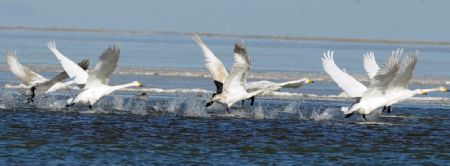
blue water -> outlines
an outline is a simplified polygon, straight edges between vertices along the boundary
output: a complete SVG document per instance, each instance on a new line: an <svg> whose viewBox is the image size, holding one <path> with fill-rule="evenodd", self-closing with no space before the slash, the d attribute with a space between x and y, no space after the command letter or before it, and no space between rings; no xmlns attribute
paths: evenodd
<svg viewBox="0 0 450 166"><path fill-rule="evenodd" d="M33 105L26 103L26 98L19 89L6 89L4 84L19 84L18 80L7 70L4 63L0 64L0 165L107 165L168 164L267 165L271 164L284 165L329 165L333 164L384 165L447 165L450 161L450 100L447 93L431 93L427 96L411 99L393 106L393 112L389 114L371 113L366 121L358 114L346 120L339 107L351 104L351 99L338 97L341 90L323 74L320 59L324 50L331 49L335 50L336 63L350 73L363 78L362 55L365 51L373 50L380 64L389 56L390 51L398 47L404 47L408 50L420 49L421 53L414 75L414 81L409 88L427 88L445 85L450 79L450 58L446 57L450 50L450 46L400 45L306 41L291 41L260 39L244 39L252 60L254 75L250 77L250 82L261 78L279 81L305 77L320 78L317 82L297 89L281 89L289 95L258 96L254 105L236 103L228 114L221 105L214 105L209 108L204 107L214 89L211 79L203 76L204 66L200 50L189 36L169 34L141 35L131 35L107 33L58 32L42 32L18 30L2 30L0 34L0 50L17 49L19 60L50 79L58 70L58 62L45 46L48 40L55 40L58 48L66 55L76 61L89 57L94 62L108 45L119 43L122 48L119 70L124 73L115 73L109 83L114 85L138 80L144 83L144 89L135 88L117 92L103 98L90 110L84 105L78 105L68 109L64 108L66 99L76 94L77 90L64 90L38 97ZM233 43L242 40L237 38L205 37L205 41L227 67L231 67ZM142 74L156 71L160 74ZM139 96L144 90L147 96ZM192 73L201 75L187 76Z"/></svg>
<svg viewBox="0 0 450 166"><path fill-rule="evenodd" d="M170 68L187 68L204 69L201 52L190 36L165 34L153 35L132 35L101 33L61 32L41 32L18 30L16 31L0 31L0 50L16 49L19 57L23 63L42 64L54 64L58 66L58 62L46 47L48 40L55 40L58 49L66 55L75 61L80 61L85 58L89 58L95 62L100 54L110 45L117 44L122 45L120 66L127 67ZM323 52L330 49L335 51L335 61L340 67L344 68L350 73L363 74L362 55L368 51L374 51L379 65L383 64L390 55L391 51L399 47L404 48L409 52L417 49L421 51L420 57L414 73L418 76L443 76L450 77L449 70L450 58L447 57L450 52L450 47L446 46L412 45L398 45L355 43L344 43L309 41L294 41L213 37L204 37L205 42L226 67L230 69L233 61L232 51L234 43L242 41L247 46L252 62L252 69L256 71L297 71L323 73L321 59ZM2 58L0 62L5 62Z"/></svg>

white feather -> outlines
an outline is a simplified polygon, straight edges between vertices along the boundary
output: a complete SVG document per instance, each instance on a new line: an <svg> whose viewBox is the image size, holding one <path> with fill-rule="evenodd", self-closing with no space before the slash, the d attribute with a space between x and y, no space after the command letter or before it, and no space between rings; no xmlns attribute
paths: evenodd
<svg viewBox="0 0 450 166"><path fill-rule="evenodd" d="M52 52L60 62L63 68L69 76L69 77L74 79L72 80L77 84L86 84L88 77L88 73L84 70L76 63L69 59L60 52L56 47L56 45L54 41L49 41L47 45L47 46Z"/></svg>
<svg viewBox="0 0 450 166"><path fill-rule="evenodd" d="M335 81L338 86L342 89L351 97L361 97L367 89L367 87L345 72L340 69L335 63L333 57L334 52L332 51L326 51L328 52L324 52L322 60L323 67L326 73Z"/></svg>

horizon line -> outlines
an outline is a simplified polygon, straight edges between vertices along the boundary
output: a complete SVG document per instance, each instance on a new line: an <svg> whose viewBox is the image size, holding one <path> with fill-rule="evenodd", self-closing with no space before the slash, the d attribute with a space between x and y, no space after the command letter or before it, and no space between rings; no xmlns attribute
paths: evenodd
<svg viewBox="0 0 450 166"><path fill-rule="evenodd" d="M120 34L143 35L168 34L183 35L190 36L193 34L198 34L203 36L222 37L244 38L261 39L269 39L299 41L324 41L335 42L358 43L363 43L386 44L396 44L419 45L429 45L450 46L450 41L441 41L419 40L410 40L388 39L379 39L357 38L351 38L331 37L319 36L313 37L309 36L287 35L256 35L234 34L219 33L197 32L187 32L165 31L156 31L134 30L119 30L100 28L83 28L53 27L38 27L34 26L14 25L0 25L0 30L25 30L36 31L59 32L75 32L98 33L113 33Z"/></svg>

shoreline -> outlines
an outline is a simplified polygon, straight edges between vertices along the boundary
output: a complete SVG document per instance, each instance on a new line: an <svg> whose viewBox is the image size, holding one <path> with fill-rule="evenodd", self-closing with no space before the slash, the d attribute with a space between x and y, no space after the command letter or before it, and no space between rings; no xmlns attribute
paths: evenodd
<svg viewBox="0 0 450 166"><path fill-rule="evenodd" d="M334 42L357 43L387 44L394 44L417 45L422 45L445 46L450 46L450 41L438 41L416 40L409 40L387 39L378 39L356 38L347 38L333 37L315 36L317 37L309 36L304 36L292 35L286 36L264 35L254 35L232 34L213 33L191 32L160 31L127 30L101 29L103 28L78 28L56 27L42 27L22 26L0 25L0 30L27 30L31 31L52 32L72 32L95 33L111 33L115 34L136 35L159 35L163 34L174 35L183 35L190 36L194 33L198 33L199 35L213 37L238 38L265 39L279 40L294 41L317 41Z"/></svg>

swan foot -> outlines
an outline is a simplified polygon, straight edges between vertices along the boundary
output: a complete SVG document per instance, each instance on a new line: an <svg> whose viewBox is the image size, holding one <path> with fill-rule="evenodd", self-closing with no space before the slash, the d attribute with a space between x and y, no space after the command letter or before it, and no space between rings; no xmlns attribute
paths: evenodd
<svg viewBox="0 0 450 166"><path fill-rule="evenodd" d="M72 106L76 103L70 103L72 104L68 104L64 107L67 109L68 109L68 107Z"/></svg>
<svg viewBox="0 0 450 166"><path fill-rule="evenodd" d="M345 117L346 118L352 117L351 116L355 113L351 112L353 113L346 114Z"/></svg>
<svg viewBox="0 0 450 166"><path fill-rule="evenodd" d="M214 102L215 101L208 101L210 102L206 103L205 107L207 107L211 106Z"/></svg>
<svg viewBox="0 0 450 166"><path fill-rule="evenodd" d="M34 98L30 97L28 99L27 97L27 102L28 104L33 103L34 103Z"/></svg>

